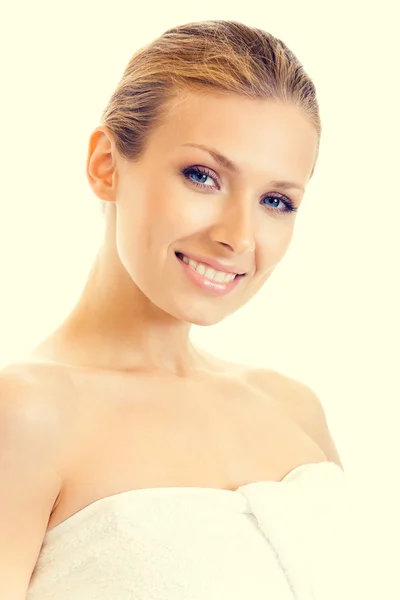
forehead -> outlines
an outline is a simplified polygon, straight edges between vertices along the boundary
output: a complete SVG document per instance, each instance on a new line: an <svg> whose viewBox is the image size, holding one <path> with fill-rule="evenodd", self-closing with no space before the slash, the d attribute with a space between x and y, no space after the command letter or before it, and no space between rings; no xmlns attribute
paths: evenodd
<svg viewBox="0 0 400 600"><path fill-rule="evenodd" d="M215 148L230 158L243 169L244 173L271 171L271 175L286 175L282 171L286 169L293 176L297 176L305 184L310 176L315 160L318 142L318 135L312 121L294 104L261 99L254 99L232 94L221 94L197 92L185 92L170 104L162 125L153 132L148 141L158 153L191 152L185 144L197 144Z"/></svg>

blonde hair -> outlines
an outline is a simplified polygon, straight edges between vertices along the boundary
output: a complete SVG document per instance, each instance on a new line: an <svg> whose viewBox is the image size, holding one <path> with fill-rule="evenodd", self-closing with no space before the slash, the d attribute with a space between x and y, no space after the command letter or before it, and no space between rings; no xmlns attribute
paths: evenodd
<svg viewBox="0 0 400 600"><path fill-rule="evenodd" d="M128 161L138 160L144 150L149 132L162 123L167 116L172 102L179 102L180 92L187 90L236 94L250 98L265 99L294 103L307 115L316 128L319 140L322 132L315 86L292 51L280 40L263 30L247 26L239 22L220 20L207 20L178 26L168 30L159 37L136 52L130 60L120 81L102 115L102 124L108 127L113 136L118 151L122 157Z"/></svg>

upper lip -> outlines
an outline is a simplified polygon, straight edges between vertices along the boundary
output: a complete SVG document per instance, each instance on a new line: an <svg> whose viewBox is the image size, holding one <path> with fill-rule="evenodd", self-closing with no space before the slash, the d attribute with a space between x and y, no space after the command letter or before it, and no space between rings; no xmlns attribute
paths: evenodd
<svg viewBox="0 0 400 600"><path fill-rule="evenodd" d="M206 264L217 270L229 273L240 274L244 274L244 272L237 268L237 267L225 264L214 258L199 255L195 255L191 253L178 252L178 254L182 254L188 258L200 263Z"/></svg>

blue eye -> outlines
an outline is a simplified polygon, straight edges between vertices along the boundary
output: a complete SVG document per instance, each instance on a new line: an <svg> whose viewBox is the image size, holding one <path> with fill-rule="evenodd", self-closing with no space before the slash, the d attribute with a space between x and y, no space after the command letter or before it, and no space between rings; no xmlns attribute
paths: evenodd
<svg viewBox="0 0 400 600"><path fill-rule="evenodd" d="M209 171L203 167L197 166L192 166L194 167L189 167L182 170L182 174L190 181L196 185L205 188L213 187L209 185L205 185L205 181L209 178L213 180L215 184L217 181L215 177L213 177ZM191 178L192 175L203 180L202 182L197 181Z"/></svg>
<svg viewBox="0 0 400 600"><path fill-rule="evenodd" d="M278 195L276 196L272 195L268 195L263 198L263 200L269 199L274 201L272 202L275 202L283 204L283 208L279 208L274 206L269 206L270 208L278 210L280 212L293 212L297 211L297 208L296 208L291 200L285 196Z"/></svg>
<svg viewBox="0 0 400 600"><path fill-rule="evenodd" d="M213 189L214 186L206 184L207 179L211 179L217 186L218 182L217 179L213 172L204 167L198 166L191 166L181 170L181 174L190 182L194 185L204 189ZM267 209L271 209L273 212L284 213L288 213L297 211L297 209L289 198L280 194L274 195L269 194L262 199L264 200L269 199L278 204L278 206L275 206L264 204ZM281 204L283 208L278 208L279 204ZM193 176L198 179L193 179ZM203 181L198 181L199 179Z"/></svg>

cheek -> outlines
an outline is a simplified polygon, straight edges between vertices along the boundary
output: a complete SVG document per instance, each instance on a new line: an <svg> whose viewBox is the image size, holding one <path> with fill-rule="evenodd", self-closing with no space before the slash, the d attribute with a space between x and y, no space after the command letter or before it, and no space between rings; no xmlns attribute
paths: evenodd
<svg viewBox="0 0 400 600"><path fill-rule="evenodd" d="M262 272L273 269L280 261L283 258L287 251L293 236L293 223L277 223L267 231L266 229L258 235L257 244L257 250L256 257L258 270Z"/></svg>
<svg viewBox="0 0 400 600"><path fill-rule="evenodd" d="M141 250L150 250L155 244L168 236L168 232L176 221L176 215L173 219L172 203L168 202L169 195L156 187L157 186L153 186L142 191L142 194L133 194L125 204L119 208L120 222L118 225L118 230L121 243L123 243Z"/></svg>
<svg viewBox="0 0 400 600"><path fill-rule="evenodd" d="M144 284L152 272L162 270L171 245L176 244L176 241L194 233L190 226L190 222L176 201L176 197L169 191L152 186L146 190L145 194L130 199L119 207L119 214L117 220L117 243L118 253L121 261L134 280L139 284Z"/></svg>
<svg viewBox="0 0 400 600"><path fill-rule="evenodd" d="M148 226L151 226L153 230L152 235L158 239L171 243L190 237L210 226L216 219L215 208L216 204L211 201L211 197L199 194L195 195L183 185L176 182L159 190L153 189L147 200L147 204L145 220Z"/></svg>

